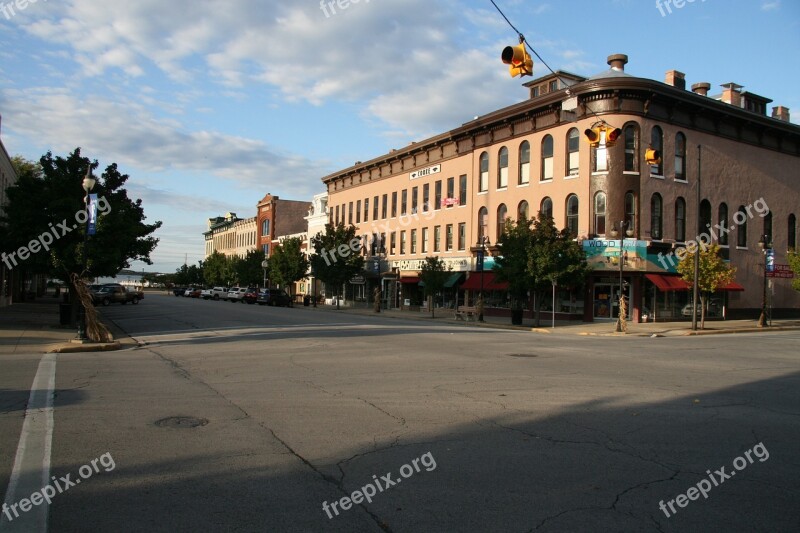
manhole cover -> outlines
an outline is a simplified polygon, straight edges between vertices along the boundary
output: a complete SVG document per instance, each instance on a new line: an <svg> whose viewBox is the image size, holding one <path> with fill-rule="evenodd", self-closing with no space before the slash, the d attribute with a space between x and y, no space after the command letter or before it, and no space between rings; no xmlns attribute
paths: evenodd
<svg viewBox="0 0 800 533"><path fill-rule="evenodd" d="M509 357L522 358L534 358L538 357L538 354L524 353L519 353L515 354L508 354Z"/></svg>
<svg viewBox="0 0 800 533"><path fill-rule="evenodd" d="M175 416L161 419L155 422L155 425L159 427L178 428L193 428L208 425L208 419L192 417L184 416Z"/></svg>

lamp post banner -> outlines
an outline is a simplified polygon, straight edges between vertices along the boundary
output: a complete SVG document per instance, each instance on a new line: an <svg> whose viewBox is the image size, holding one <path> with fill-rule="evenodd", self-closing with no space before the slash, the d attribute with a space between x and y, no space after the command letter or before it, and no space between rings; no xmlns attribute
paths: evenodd
<svg viewBox="0 0 800 533"><path fill-rule="evenodd" d="M87 207L88 211L87 234L90 235L95 235L96 231L97 213L97 194L88 194L88 200Z"/></svg>

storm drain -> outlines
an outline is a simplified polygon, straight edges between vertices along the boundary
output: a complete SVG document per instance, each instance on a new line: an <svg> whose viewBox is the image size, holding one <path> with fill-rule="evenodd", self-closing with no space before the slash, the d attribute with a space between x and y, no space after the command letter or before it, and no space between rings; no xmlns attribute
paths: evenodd
<svg viewBox="0 0 800 533"><path fill-rule="evenodd" d="M515 354L506 354L510 357L521 358L535 358L540 356L538 354L526 353L517 353Z"/></svg>
<svg viewBox="0 0 800 533"><path fill-rule="evenodd" d="M161 419L155 422L156 427L174 428L183 429L193 428L208 425L208 419L192 417L184 416L174 416Z"/></svg>

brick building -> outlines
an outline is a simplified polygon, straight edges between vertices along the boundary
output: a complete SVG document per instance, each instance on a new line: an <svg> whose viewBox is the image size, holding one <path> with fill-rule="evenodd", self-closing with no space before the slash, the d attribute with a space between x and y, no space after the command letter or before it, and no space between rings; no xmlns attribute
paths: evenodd
<svg viewBox="0 0 800 533"><path fill-rule="evenodd" d="M257 233L257 243L264 251L268 258L273 247L279 244L281 238L306 233L308 227L305 218L308 213L310 202L304 201L283 200L269 193L258 202L256 219Z"/></svg>

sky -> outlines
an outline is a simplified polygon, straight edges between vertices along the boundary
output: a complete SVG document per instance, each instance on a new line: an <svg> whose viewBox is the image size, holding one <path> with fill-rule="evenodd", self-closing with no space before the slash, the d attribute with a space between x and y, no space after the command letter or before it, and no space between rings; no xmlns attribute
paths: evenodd
<svg viewBox="0 0 800 533"><path fill-rule="evenodd" d="M290 200L308 200L325 190L321 177L463 124L475 117L523 100L529 95L521 84L533 78L511 78L499 55L503 47L517 43L517 36L488 0L292 0L0 0L0 136L9 153L35 160L48 151L65 156L77 147L103 167L114 162L131 177L126 185L131 198L141 198L149 221L163 221L151 267L134 261L133 270L172 272L186 261L191 264L203 258L207 219L233 211L242 218L256 215L255 205L267 192ZM550 67L588 76L607 70L606 56L622 52L630 57L626 73L663 82L666 70L686 72L687 85L710 81L713 94L721 92L720 83L735 82L756 93L792 109L794 124L800 119L800 0L574 0L552 1L494 0ZM534 58L534 78L548 74L547 68Z"/></svg>

